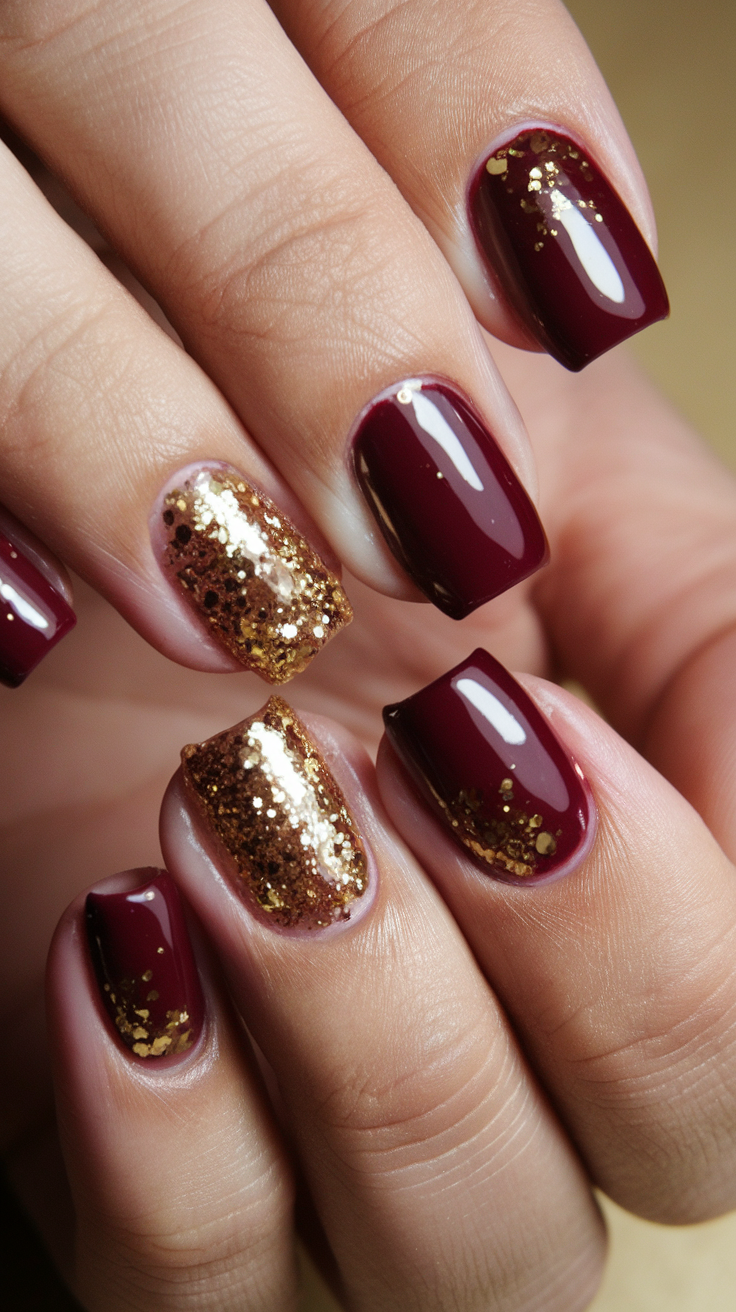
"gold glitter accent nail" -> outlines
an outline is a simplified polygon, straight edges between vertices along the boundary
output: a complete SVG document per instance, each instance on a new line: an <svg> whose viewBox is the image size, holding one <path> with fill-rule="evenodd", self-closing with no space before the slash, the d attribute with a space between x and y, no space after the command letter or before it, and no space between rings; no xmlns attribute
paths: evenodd
<svg viewBox="0 0 736 1312"><path fill-rule="evenodd" d="M239 884L268 920L279 927L317 930L350 918L357 900L365 894L369 882L365 850L339 786L295 713L280 697L273 696L262 711L238 725L202 743L185 747L181 755L186 786L194 793L214 833L237 867Z"/></svg>
<svg viewBox="0 0 736 1312"><path fill-rule="evenodd" d="M194 610L203 618L213 636L248 669L255 670L271 683L282 683L304 670L323 645L352 619L351 606L338 580L278 507L231 468L203 468L185 479L165 496L162 515L166 534L165 561L178 580Z"/></svg>

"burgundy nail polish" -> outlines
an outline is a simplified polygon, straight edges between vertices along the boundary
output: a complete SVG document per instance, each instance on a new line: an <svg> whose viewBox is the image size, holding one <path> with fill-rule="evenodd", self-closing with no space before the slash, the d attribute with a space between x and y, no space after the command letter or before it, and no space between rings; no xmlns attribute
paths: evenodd
<svg viewBox="0 0 736 1312"><path fill-rule="evenodd" d="M547 543L536 510L494 439L468 402L446 382L414 380L401 383L374 400L359 424L354 443L356 476L389 546L414 582L439 609L458 620L535 572L547 560Z"/></svg>
<svg viewBox="0 0 736 1312"><path fill-rule="evenodd" d="M204 1017L204 1001L178 892L172 879L165 871L139 870L146 882L125 893L89 893L85 906L86 926L92 961L106 1009L123 1043L141 1058L159 1058L182 1054L192 1047L201 1033Z"/></svg>
<svg viewBox="0 0 736 1312"><path fill-rule="evenodd" d="M584 776L535 704L501 664L480 648L466 660L412 697L383 710L388 739L429 806L485 872L514 885L540 884L568 873L588 854L595 835L597 811Z"/></svg>
<svg viewBox="0 0 736 1312"><path fill-rule="evenodd" d="M0 531L0 683L12 688L18 687L46 655L75 625L76 617L64 598L27 558L20 549Z"/></svg>
<svg viewBox="0 0 736 1312"><path fill-rule="evenodd" d="M470 219L478 245L522 322L548 352L569 369L578 370L615 345L669 314L669 304L663 281L649 247L625 205L583 147L555 129L536 128L523 131L515 139L492 153L471 183L469 198Z"/></svg>

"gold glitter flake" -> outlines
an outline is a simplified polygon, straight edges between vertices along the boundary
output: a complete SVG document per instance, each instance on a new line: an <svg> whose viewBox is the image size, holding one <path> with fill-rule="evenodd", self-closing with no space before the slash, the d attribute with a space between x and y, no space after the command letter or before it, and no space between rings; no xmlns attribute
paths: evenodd
<svg viewBox="0 0 736 1312"><path fill-rule="evenodd" d="M549 148L551 141L550 134L544 131L537 131L532 134L529 143L531 150L536 154L541 154Z"/></svg>
<svg viewBox="0 0 736 1312"><path fill-rule="evenodd" d="M184 1010L170 1010L166 1012L166 1024L162 1028L150 1025L150 1011L145 1008L134 1008L133 1001L137 981L124 979L119 984L119 998L114 992L110 995L115 1007L115 1024L124 1043L138 1056L144 1058L177 1055L187 1051L193 1043L188 1013ZM159 995L153 990L148 994L147 1001L157 1000ZM148 969L142 976L142 981L152 976Z"/></svg>
<svg viewBox="0 0 736 1312"><path fill-rule="evenodd" d="M216 836L233 859L244 888L270 922L284 928L319 929L350 918L356 900L365 894L368 882L366 854L341 791L295 713L280 697L272 697L262 712L201 744L185 747L181 755L186 783L196 796Z"/></svg>
<svg viewBox="0 0 736 1312"><path fill-rule="evenodd" d="M505 174L508 170L508 159L496 156L492 156L486 163L486 169L489 174L494 175L500 175Z"/></svg>
<svg viewBox="0 0 736 1312"><path fill-rule="evenodd" d="M521 171L503 172L503 181L509 194L518 196L520 206L526 215L534 218L538 235L534 243L534 251L541 252L545 246L544 237L559 237L559 227L548 226L550 218L555 225L563 220L563 215L574 207L584 211L591 222L602 223L604 218L598 213L595 201L581 199L575 182L581 175L586 182L594 181L589 162L565 140L546 130L536 130L520 135L514 148L504 148L503 154L525 162ZM486 162L486 170L493 175L500 171L495 165L504 163L498 153Z"/></svg>
<svg viewBox="0 0 736 1312"><path fill-rule="evenodd" d="M538 812L531 815L524 809L513 804L514 781L508 776L501 780L495 797L492 793L487 797L478 789L462 790L454 803L448 805L441 798L437 798L461 841L475 855L490 866L499 868L519 879L527 879L540 873L540 858L553 856L557 846L555 838L548 832L540 829L544 819Z"/></svg>
<svg viewBox="0 0 736 1312"><path fill-rule="evenodd" d="M283 683L303 670L331 637L352 620L351 606L336 576L332 574L289 520L262 492L256 490L231 468L202 469L166 495L162 516L167 537L165 557L194 609L205 620L213 637L243 664L273 683Z"/></svg>
<svg viewBox="0 0 736 1312"><path fill-rule="evenodd" d="M537 835L535 846L537 851L540 855L547 856L555 853L557 846L555 838L549 832L543 831Z"/></svg>

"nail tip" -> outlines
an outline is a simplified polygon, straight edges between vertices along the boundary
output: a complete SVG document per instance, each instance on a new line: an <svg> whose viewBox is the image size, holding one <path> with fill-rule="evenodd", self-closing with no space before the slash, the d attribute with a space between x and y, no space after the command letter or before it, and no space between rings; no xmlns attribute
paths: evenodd
<svg viewBox="0 0 736 1312"><path fill-rule="evenodd" d="M671 312L668 300L665 309L653 313L635 326L626 329L599 349L578 355L566 354L555 345L547 347L549 354L570 372L580 373L588 366L618 347L633 339L650 327L657 323L669 319Z"/></svg>

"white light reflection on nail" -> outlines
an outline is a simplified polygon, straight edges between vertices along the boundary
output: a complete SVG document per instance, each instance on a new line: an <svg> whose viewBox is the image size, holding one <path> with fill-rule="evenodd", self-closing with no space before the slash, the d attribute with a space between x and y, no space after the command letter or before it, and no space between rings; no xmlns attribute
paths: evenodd
<svg viewBox="0 0 736 1312"><path fill-rule="evenodd" d="M458 473L473 489L482 492L484 488L460 441L434 403L420 391L413 391L411 400L416 417L421 429L435 440L452 462Z"/></svg>
<svg viewBox="0 0 736 1312"><path fill-rule="evenodd" d="M625 299L625 289L616 267L593 227L558 189L553 189L550 193L553 220L562 224L571 239L575 252L591 282L602 295L617 304L622 304Z"/></svg>
<svg viewBox="0 0 736 1312"><path fill-rule="evenodd" d="M487 689L472 678L460 678L455 685L458 692L477 709L492 726L506 743L513 745L522 745L526 740L526 733L521 725L499 700Z"/></svg>
<svg viewBox="0 0 736 1312"><path fill-rule="evenodd" d="M44 631L49 629L50 625L49 620L38 610L9 583L3 582L0 585L0 596L7 601L17 615L37 630Z"/></svg>

